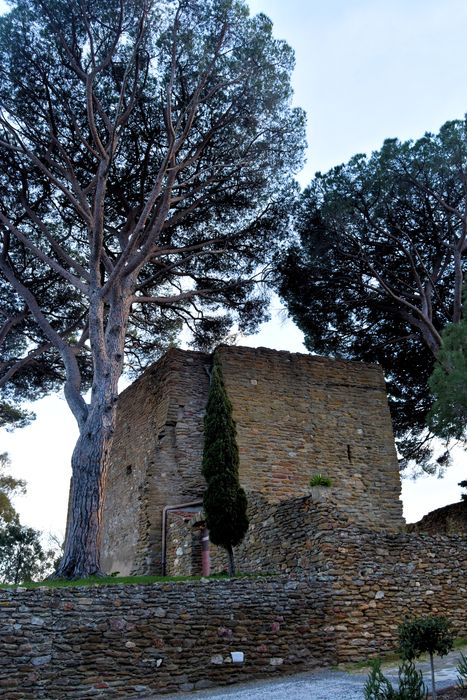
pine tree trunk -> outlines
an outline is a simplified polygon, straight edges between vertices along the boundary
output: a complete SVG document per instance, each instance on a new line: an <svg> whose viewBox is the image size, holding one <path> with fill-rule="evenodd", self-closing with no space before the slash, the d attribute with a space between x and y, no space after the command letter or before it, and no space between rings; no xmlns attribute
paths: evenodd
<svg viewBox="0 0 467 700"><path fill-rule="evenodd" d="M228 557L228 572L230 577L234 577L236 572L235 569L235 563L233 549L232 545L230 545L225 549L227 549Z"/></svg>
<svg viewBox="0 0 467 700"><path fill-rule="evenodd" d="M104 491L115 420L109 421L108 414L103 426L105 408L95 406L86 423L86 429L81 433L72 455L72 476L66 536L63 556L55 574L55 578L83 578L102 575L100 563L100 553L102 518L104 498Z"/></svg>
<svg viewBox="0 0 467 700"><path fill-rule="evenodd" d="M122 373L125 336L129 310L129 291L115 288L111 297L107 300L108 310L106 322L104 324L104 303L102 299L90 311L90 331L94 368L92 394L85 420L80 425L80 434L72 456L72 474L64 552L54 577L72 579L103 575L100 562L103 508L107 473L116 422L116 413L118 390L118 381Z"/></svg>

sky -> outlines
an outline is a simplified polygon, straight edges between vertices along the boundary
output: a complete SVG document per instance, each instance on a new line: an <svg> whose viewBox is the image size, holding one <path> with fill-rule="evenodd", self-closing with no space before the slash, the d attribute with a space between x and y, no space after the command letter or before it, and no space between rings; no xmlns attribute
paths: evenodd
<svg viewBox="0 0 467 700"><path fill-rule="evenodd" d="M465 55L465 37L467 30L467 3L462 0L288 0L249 0L252 13L263 12L273 20L275 37L286 40L296 51L296 69L293 76L294 102L306 110L308 117L308 153L306 166L297 178L304 187L317 171L324 171L347 160L356 153L367 153L380 148L385 138L416 139L427 131L436 132L446 120L462 118L467 110L467 59ZM78 432L62 395L40 400L33 407L38 417L29 427L13 433L0 432L0 452L9 451L12 462L11 474L27 480L28 494L15 502L23 522L46 533L52 532L60 537L64 534L72 449ZM402 479L402 497L405 517L411 523L430 510L460 500L459 480L466 478L466 455L459 450L444 479L423 477L416 480ZM289 321L284 321L284 313L277 299L272 299L271 319L256 336L242 339L241 344L304 352L301 332ZM0 12L5 5L0 1Z"/></svg>

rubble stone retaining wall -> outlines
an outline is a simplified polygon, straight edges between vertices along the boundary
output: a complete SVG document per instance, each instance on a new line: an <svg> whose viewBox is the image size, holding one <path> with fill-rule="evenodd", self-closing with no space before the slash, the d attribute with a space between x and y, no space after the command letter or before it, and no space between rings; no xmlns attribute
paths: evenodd
<svg viewBox="0 0 467 700"><path fill-rule="evenodd" d="M289 573L262 577L128 586L0 591L0 696L7 700L66 699L101 697L126 698L178 690L200 689L253 678L303 671L340 662L355 661L396 649L398 625L405 619L428 614L448 616L457 636L467 636L467 538L460 536L437 536L374 532L336 518L331 503L313 504L302 498L303 515L309 522L306 541L296 539L289 510L280 514L290 536L282 538L278 558ZM267 528L276 537L279 529L271 527L272 510L256 533L258 539L266 538ZM244 653L244 663L232 663L231 651ZM263 539L263 547L276 546L279 541ZM277 558L271 548L271 567Z"/></svg>
<svg viewBox="0 0 467 700"><path fill-rule="evenodd" d="M254 678L306 670L335 662L332 633L324 633L327 600L326 587L316 582L276 579L246 579L197 582L59 589L0 591L0 696L6 700L117 698L141 697L161 692L197 689ZM243 652L244 663L233 663L231 652Z"/></svg>

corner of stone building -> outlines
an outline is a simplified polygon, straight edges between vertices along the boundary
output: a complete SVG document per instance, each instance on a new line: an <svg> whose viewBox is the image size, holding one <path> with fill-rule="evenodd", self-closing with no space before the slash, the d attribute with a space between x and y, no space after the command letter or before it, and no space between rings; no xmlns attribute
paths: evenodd
<svg viewBox="0 0 467 700"><path fill-rule="evenodd" d="M310 496L309 480L317 472L333 478L332 496L336 510L352 522L379 530L400 530L404 525L400 500L400 480L383 375L379 366L259 348L220 345L216 350L222 363L224 379L234 410L240 455L240 481L253 498L261 498L263 512L275 504L280 512L288 510L282 504ZM122 394L119 403L117 432L113 451L105 513L107 549L130 552L131 570L136 573L160 573L162 513L164 507L201 497L205 487L200 468L203 448L203 421L208 393L212 355L173 348ZM123 478L124 466L130 466L135 483L131 503L128 479Z"/></svg>

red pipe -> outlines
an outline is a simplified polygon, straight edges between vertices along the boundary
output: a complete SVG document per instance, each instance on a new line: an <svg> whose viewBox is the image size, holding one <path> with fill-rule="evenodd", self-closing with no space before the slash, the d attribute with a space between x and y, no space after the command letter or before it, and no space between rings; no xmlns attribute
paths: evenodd
<svg viewBox="0 0 467 700"><path fill-rule="evenodd" d="M207 578L210 574L210 563L209 540L209 535L208 530L205 526L201 533L202 564L202 575Z"/></svg>

